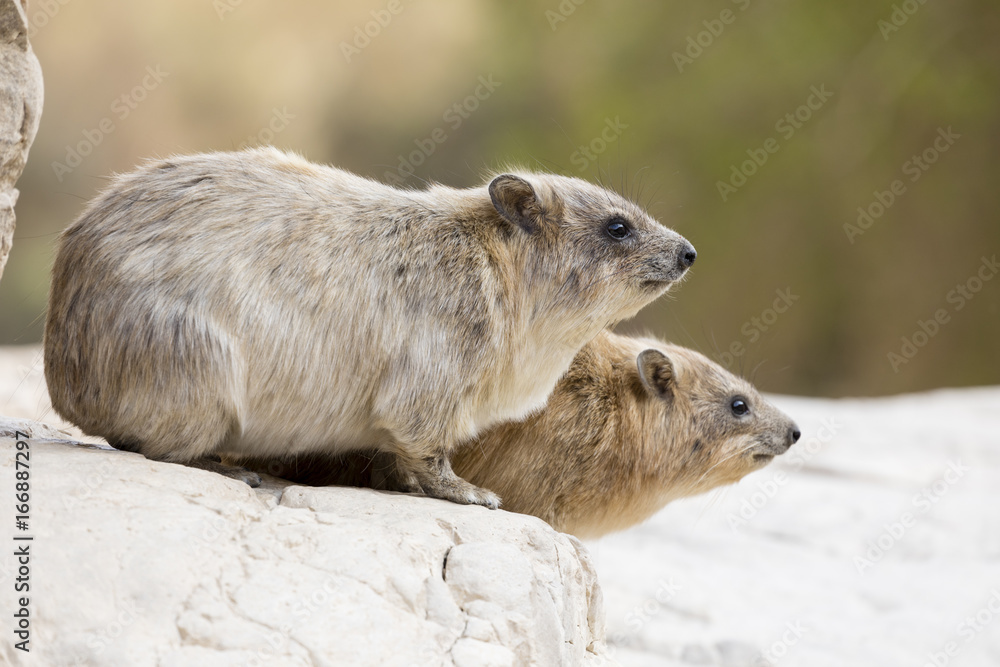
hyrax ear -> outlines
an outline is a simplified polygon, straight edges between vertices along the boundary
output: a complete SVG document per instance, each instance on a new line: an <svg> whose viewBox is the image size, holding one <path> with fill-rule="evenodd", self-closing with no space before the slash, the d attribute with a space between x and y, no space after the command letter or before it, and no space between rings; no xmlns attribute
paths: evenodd
<svg viewBox="0 0 1000 667"><path fill-rule="evenodd" d="M530 234L538 228L542 212L542 208L534 188L524 179L511 174L503 174L493 179L489 186L489 191L493 206L502 217L520 227Z"/></svg>
<svg viewBox="0 0 1000 667"><path fill-rule="evenodd" d="M658 397L665 398L672 395L676 380L674 366L668 357L658 350L654 349L646 349L637 356L637 365L639 377L643 385L649 392Z"/></svg>

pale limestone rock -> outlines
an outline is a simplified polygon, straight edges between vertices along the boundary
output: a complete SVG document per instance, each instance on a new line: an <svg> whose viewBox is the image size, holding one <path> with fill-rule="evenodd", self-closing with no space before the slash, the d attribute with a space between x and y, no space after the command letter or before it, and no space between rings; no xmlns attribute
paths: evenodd
<svg viewBox="0 0 1000 667"><path fill-rule="evenodd" d="M646 523L587 545L596 563L607 604L609 654L631 667L689 667L698 661L717 667L756 667L770 662L778 667L883 667L887 665L924 665L953 641L961 654L950 663L964 667L995 667L1000 661L1000 535L1000 387L940 391L880 399L831 400L772 397L803 429L803 439L786 455L736 485L705 496L673 502ZM520 596L516 587L494 600L476 597L497 587L487 569L478 578L463 571L479 543L451 521L443 522L464 536L450 552L445 578L428 578L425 620L456 635L449 654L454 665L518 664L522 627L503 605ZM226 652L212 644L223 626L227 637L247 632L215 589L207 585L188 598L181 623L188 645L158 663L164 665L211 664ZM37 348L0 348L0 411L68 428L49 412ZM601 627L599 588L588 587L590 602L559 617L563 624L590 609L589 627ZM909 511L916 522L882 554L870 550ZM531 563L534 581L546 581L566 570L530 557L532 550L520 549ZM10 562L0 559L0 615L10 603ZM988 621L980 632L959 634L959 625L977 614ZM7 539L11 505L0 496L0 539ZM518 562L507 549L495 551L497 562ZM86 555L100 548L99 537L76 551ZM87 577L94 567L89 558L73 574ZM434 657L431 650L411 656L414 666ZM71 598L69 614L86 612L85 605ZM11 487L0 467L0 493ZM127 621L132 611L124 605L115 611ZM305 657L272 664L310 664ZM606 664L595 653L586 664ZM565 541L555 547L563 560ZM855 561L872 556L871 566ZM589 564L580 569L586 583ZM285 493L286 504L298 491Z"/></svg>
<svg viewBox="0 0 1000 667"><path fill-rule="evenodd" d="M33 438L42 438L52 440L63 440L70 441L74 439L70 433L43 423L26 419L0 416L0 438L14 438L19 432Z"/></svg>
<svg viewBox="0 0 1000 667"><path fill-rule="evenodd" d="M41 69L28 41L28 22L26 12L26 0L0 0L0 278L11 248L15 222L14 209L19 193L14 186L23 171L31 144L37 131L43 103L43 90Z"/></svg>
<svg viewBox="0 0 1000 667"><path fill-rule="evenodd" d="M588 556L577 539L557 533L539 519L432 499L358 489L295 487L270 479L258 491L218 475L103 447L31 438L31 593L32 632L29 656L13 649L11 641L0 642L0 664L109 666L179 665L453 665L457 667L614 664L605 655L600 591ZM4 548L0 571L0 616L10 619L14 611L12 549ZM0 440L0 488L9 489L14 473L14 441ZM0 502L0 539L11 545L13 498Z"/></svg>

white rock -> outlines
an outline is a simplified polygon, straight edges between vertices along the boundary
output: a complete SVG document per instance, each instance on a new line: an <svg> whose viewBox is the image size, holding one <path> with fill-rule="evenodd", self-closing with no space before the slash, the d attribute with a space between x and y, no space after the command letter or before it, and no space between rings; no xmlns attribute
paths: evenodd
<svg viewBox="0 0 1000 667"><path fill-rule="evenodd" d="M30 28L27 15L28 5L21 0L0 0L0 277L12 245L15 221L14 208L18 198L18 190L14 187L24 168L30 147L37 132L43 103L43 86L40 65L31 48L28 38Z"/></svg>
<svg viewBox="0 0 1000 667"><path fill-rule="evenodd" d="M609 648L620 662L631 667L678 667L699 664L739 667L773 664L782 667L877 667L941 663L957 667L994 667L1000 664L1000 387L986 387L876 399L831 400L773 397L776 404L800 423L804 438L772 465L710 495L674 502L644 524L587 544L595 560L606 600ZM880 538L889 548L872 551L871 566L859 561ZM980 613L987 622L978 631L962 623ZM969 470L942 480L958 461ZM908 512L913 524L900 533L896 526ZM957 656L942 654L949 642L954 642Z"/></svg>
<svg viewBox="0 0 1000 667"><path fill-rule="evenodd" d="M689 667L698 661L720 667L757 667L766 651L778 667L925 665L954 641L958 656L946 657L949 667L996 667L1000 656L1000 387L940 391L881 399L830 400L774 397L774 401L801 424L804 437L788 454L734 486L703 497L674 502L644 524L589 544L603 587L590 585L590 564L575 540L537 542L546 532L532 519L518 528L519 542L496 536L492 540L514 545L531 564L533 597L550 590L582 590L589 600L575 605L570 595L552 596L533 618L559 620L526 630L504 605L521 594L506 591L495 600L478 599L478 593L497 589L489 567L467 574L449 557L449 579L428 576L422 599L426 625L452 641L451 659L503 664L509 650L517 664L522 643L575 627L589 627L598 653L587 653L588 663L604 664L601 589L607 601L609 653L629 667ZM259 626L234 614L218 580L201 573L197 594L186 594L183 620L178 612L177 636L184 632L183 648L157 658L162 665L242 664L254 657L253 649L219 648L218 643L251 631L266 638ZM127 620L131 609L115 606L113 566L99 562L101 538L75 526L64 566L73 574L53 574L57 585L72 591L77 579L104 576L95 589L113 591L89 600L62 590L51 594L67 607L59 613L76 618L104 605L99 627L115 630L115 613ZM47 421L75 433L49 413L37 348L0 349L0 412ZM282 517L282 539L339 522L364 516L337 515L334 523L313 490L289 489L279 506L273 493L252 495L268 527ZM180 553L184 531L165 520L161 535L147 536L127 514L120 526L108 527L104 518L91 520L106 535L135 530L133 554L163 550ZM441 523L431 522L452 538L434 543L441 552L478 548L488 527L459 525L452 514L470 510L451 505ZM862 573L856 562L907 511L916 522ZM270 542L243 538L227 561L242 565L241 549L255 562L271 558ZM236 491L208 473L198 473L200 504ZM10 603L10 561L0 560L0 615ZM282 664L311 664L303 645L287 642ZM83 497L103 480L100 469L87 472L70 498ZM311 614L296 637L330 637L330 627L314 628ZM255 522L205 510L205 518L223 526ZM397 528L373 526L393 519L388 516L370 524L398 549ZM970 468L951 484L940 484L951 462ZM420 665L435 657L437 635L411 661ZM276 580L312 582L285 563ZM121 633L147 632L151 642L167 643L137 620ZM360 573L373 558L366 545L350 566ZM0 526L11 526L10 503L0 495ZM371 609L380 614L397 603L375 595ZM494 563L518 560L507 549L489 552ZM151 585L140 607L167 595ZM147 488L147 505L173 507ZM59 552L64 542L51 537L37 544ZM978 615L987 622L977 630L962 624ZM66 635L49 630L44 641L62 641ZM381 587L385 581L367 573L362 580ZM292 511L295 503L313 507L312 514ZM365 546L354 528L343 534ZM10 487L0 468L0 494ZM916 505L929 491L938 501ZM213 540L228 543L234 539L224 532ZM184 500L185 515L199 508ZM83 472L60 464L52 470Z"/></svg>
<svg viewBox="0 0 1000 667"><path fill-rule="evenodd" d="M470 638L461 638L456 643L451 652L456 667L512 667L516 664L514 655L508 648Z"/></svg>
<svg viewBox="0 0 1000 667"><path fill-rule="evenodd" d="M270 481L259 491L214 474L99 447L29 438L31 475L30 550L31 654L15 650L8 635L0 645L0 663L18 665L90 665L131 667L149 665L454 665L459 666L604 664L602 605L593 568L580 543L534 518L430 499L356 489L293 487ZM0 439L0 489L9 490L0 505L4 557L0 562L0 617L11 619L15 610L13 543L14 440Z"/></svg>

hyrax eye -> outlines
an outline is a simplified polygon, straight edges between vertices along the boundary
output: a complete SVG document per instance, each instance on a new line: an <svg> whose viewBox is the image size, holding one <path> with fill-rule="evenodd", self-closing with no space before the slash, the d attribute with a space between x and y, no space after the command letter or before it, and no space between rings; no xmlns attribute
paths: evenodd
<svg viewBox="0 0 1000 667"><path fill-rule="evenodd" d="M619 240L623 240L631 235L631 229L625 219L619 216L615 216L608 220L606 224L606 229L607 233L612 239Z"/></svg>
<svg viewBox="0 0 1000 667"><path fill-rule="evenodd" d="M735 416L743 416L749 413L750 409L744 399L738 397L733 399L730 404L730 409Z"/></svg>

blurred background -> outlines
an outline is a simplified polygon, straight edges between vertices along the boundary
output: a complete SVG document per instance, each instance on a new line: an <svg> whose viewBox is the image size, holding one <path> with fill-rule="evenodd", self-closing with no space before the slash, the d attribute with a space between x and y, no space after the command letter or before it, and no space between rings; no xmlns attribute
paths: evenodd
<svg viewBox="0 0 1000 667"><path fill-rule="evenodd" d="M0 345L39 342L55 239L113 172L128 170L143 158L268 143L378 179L415 187L430 179L461 187L478 184L487 170L508 162L600 181L645 204L652 215L691 239L700 256L688 280L620 329L654 334L700 350L769 391L809 395L878 395L942 387L1000 383L1000 185L1000 7L991 0L814 3L802 0L636 3L560 0L537 2L263 2L259 0L35 0L29 4L33 45L44 70L46 97L41 126L22 179L14 247L0 286Z"/></svg>

